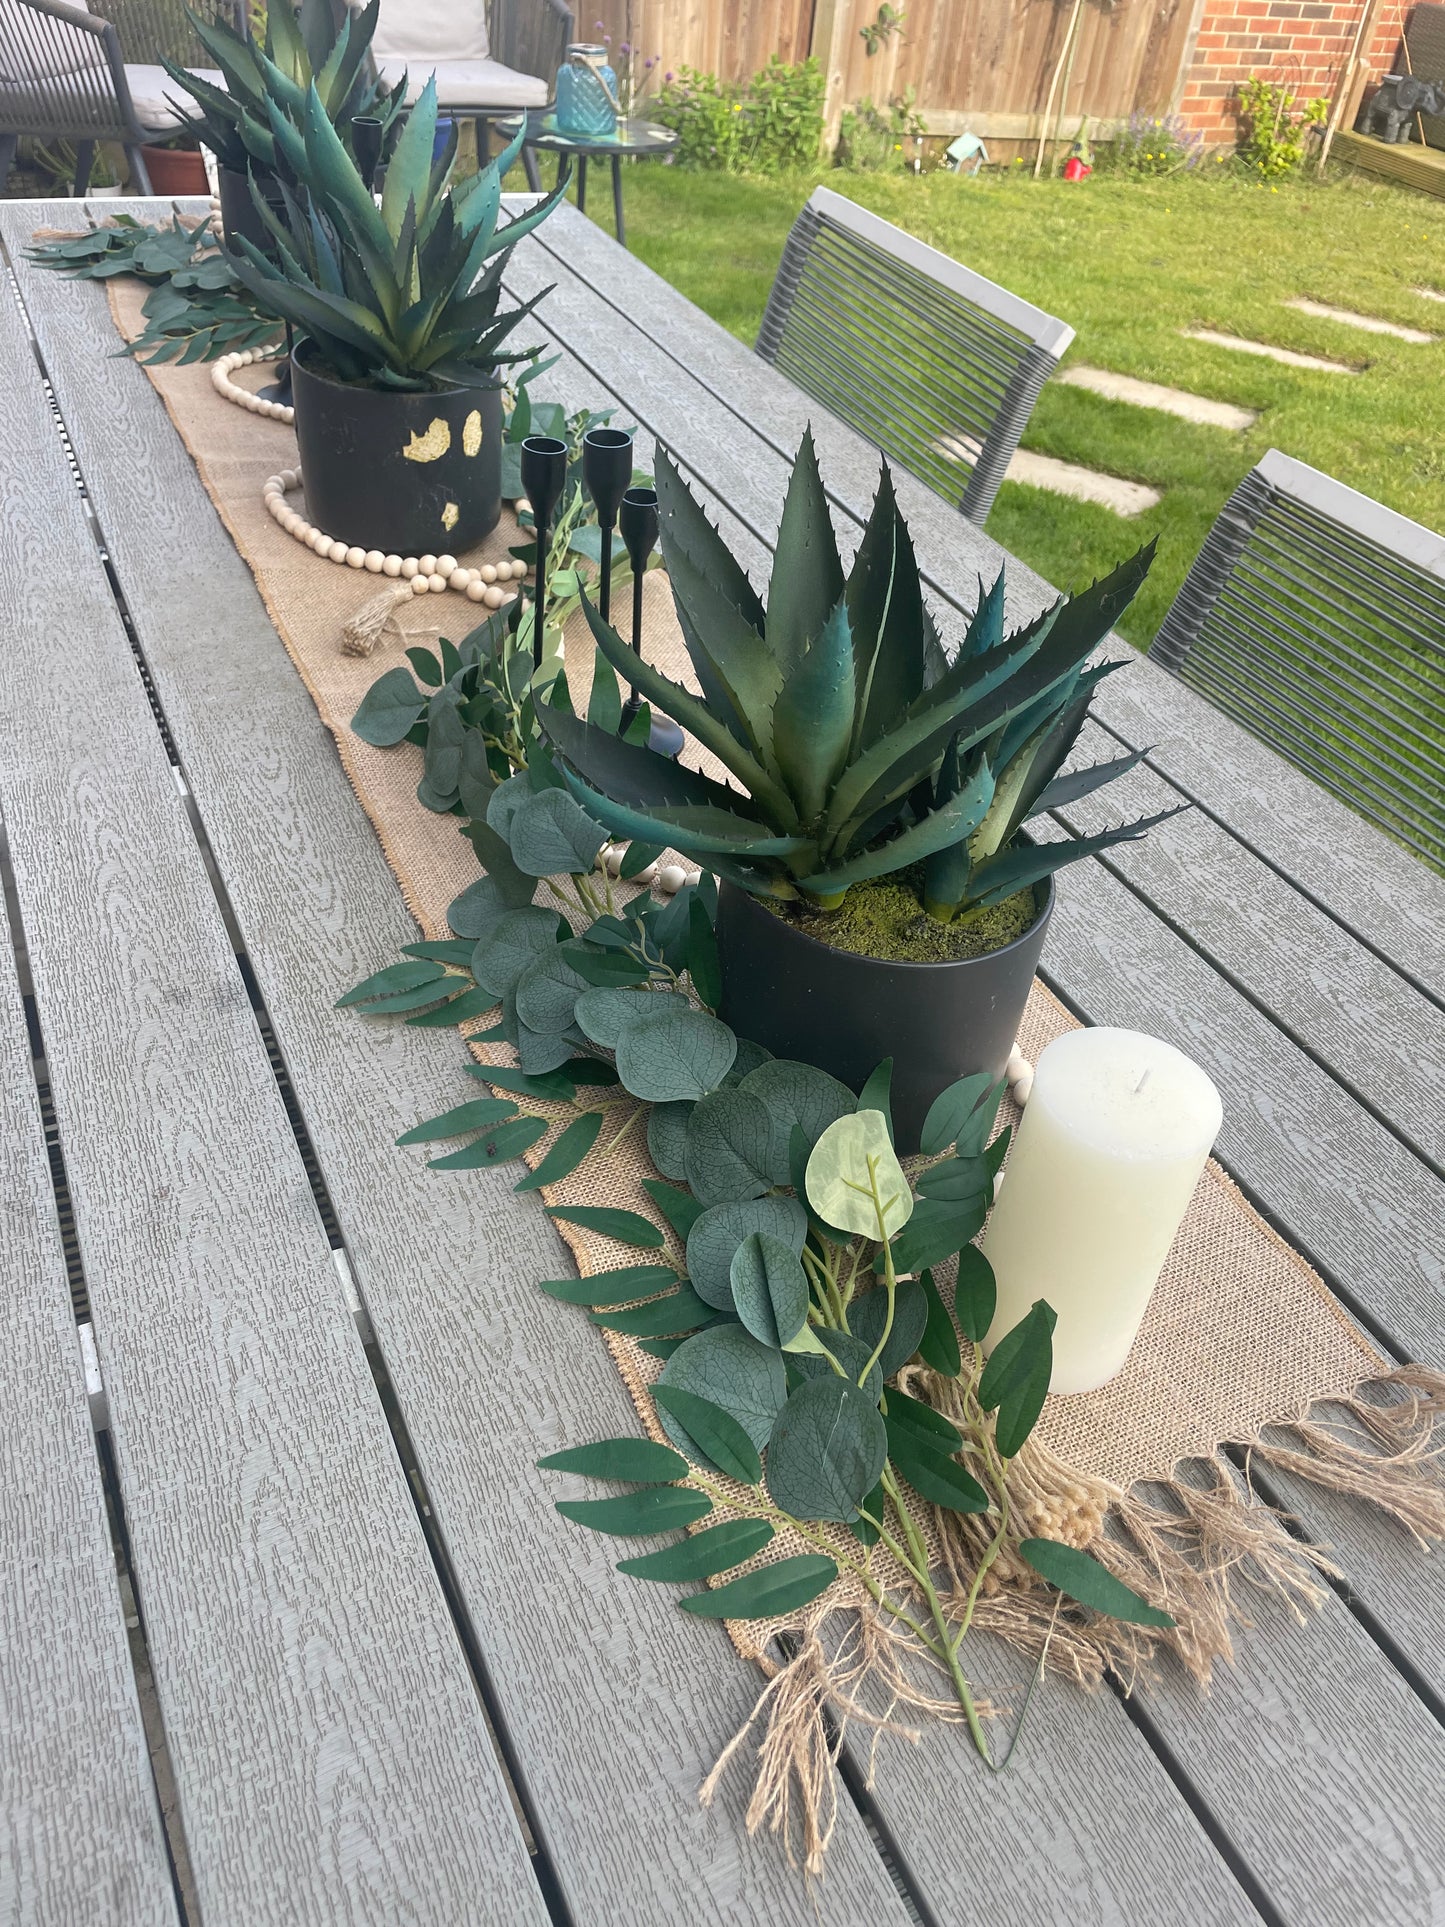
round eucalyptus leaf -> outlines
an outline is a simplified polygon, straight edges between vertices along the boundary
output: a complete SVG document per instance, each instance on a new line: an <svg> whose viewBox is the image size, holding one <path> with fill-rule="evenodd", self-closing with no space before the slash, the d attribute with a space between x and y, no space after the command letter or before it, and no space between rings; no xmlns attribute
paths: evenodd
<svg viewBox="0 0 1445 1927"><path fill-rule="evenodd" d="M857 1101L852 1091L838 1080L812 1066L788 1060L770 1060L746 1075L739 1088L764 1102L773 1125L770 1159L773 1181L782 1185L790 1182L789 1145L794 1124L802 1130L810 1152L830 1125L854 1113Z"/></svg>
<svg viewBox="0 0 1445 1927"><path fill-rule="evenodd" d="M762 1102L738 1089L718 1089L698 1103L688 1120L685 1150L687 1183L704 1205L757 1198L770 1189L773 1182L770 1157L771 1121Z"/></svg>
<svg viewBox="0 0 1445 1927"><path fill-rule="evenodd" d="M849 1523L880 1478L887 1456L887 1433L876 1403L857 1387L831 1373L808 1380L793 1393L775 1421L768 1444L767 1485L776 1506L798 1518Z"/></svg>
<svg viewBox="0 0 1445 1927"><path fill-rule="evenodd" d="M890 1379L917 1351L928 1323L928 1299L923 1287L915 1280L905 1280L897 1285L894 1296L893 1321L879 1360L879 1369L884 1380ZM886 1321L888 1300L886 1289L881 1284L853 1302L849 1312L850 1331L872 1350L877 1345Z"/></svg>
<svg viewBox="0 0 1445 1927"><path fill-rule="evenodd" d="M749 1039L739 1037L737 1053L732 1066L723 1082L724 1087L731 1087L739 1084L754 1071L764 1064L773 1061L770 1053L761 1045Z"/></svg>
<svg viewBox="0 0 1445 1927"><path fill-rule="evenodd" d="M720 1406L740 1424L757 1450L765 1445L787 1397L782 1356L757 1341L738 1324L714 1325L686 1339L664 1364L660 1382L703 1397ZM658 1413L667 1435L686 1453L696 1450L695 1443L664 1409Z"/></svg>
<svg viewBox="0 0 1445 1927"><path fill-rule="evenodd" d="M593 1043L615 1050L624 1030L634 1024L654 1022L663 1016L691 1007L686 997L676 992L649 991L613 986L590 988L577 1002L576 1019Z"/></svg>
<svg viewBox="0 0 1445 1927"><path fill-rule="evenodd" d="M617 1068L624 1087L633 1095L653 1103L701 1098L715 1089L732 1064L737 1042L731 1030L717 1018L690 1008L670 1011L656 1021L624 1028L616 1046Z"/></svg>
<svg viewBox="0 0 1445 1927"><path fill-rule="evenodd" d="M808 1229L806 1211L791 1197L760 1197L751 1201L714 1204L699 1214L687 1237L687 1266L694 1290L707 1303L722 1311L734 1310L730 1271L735 1252L753 1232L765 1233L796 1257L803 1249Z"/></svg>
<svg viewBox="0 0 1445 1927"><path fill-rule="evenodd" d="M558 937L558 917L556 911L531 906L509 912L495 923L479 942L473 956L472 971L480 986L499 999L512 992L525 971L538 957L556 948Z"/></svg>
<svg viewBox="0 0 1445 1927"><path fill-rule="evenodd" d="M687 1120L693 1107L689 1101L682 1100L670 1103L653 1105L649 1111L646 1130L648 1150L653 1163L663 1176L676 1180L685 1179L685 1137Z"/></svg>
<svg viewBox="0 0 1445 1927"><path fill-rule="evenodd" d="M509 839L511 823L522 803L533 794L526 773L517 773L498 785L489 797L486 815L487 825L505 840Z"/></svg>
<svg viewBox="0 0 1445 1927"><path fill-rule="evenodd" d="M815 1328L821 1345L831 1353L853 1384L858 1384L874 1348L855 1335L824 1328ZM837 1376L832 1364L819 1353L791 1352L788 1360L800 1378L807 1379ZM861 1388L876 1407L883 1393L883 1375L878 1365L874 1363Z"/></svg>
<svg viewBox="0 0 1445 1927"><path fill-rule="evenodd" d="M480 877L457 897L447 909L448 924L457 937L472 940L480 939L489 934L499 920L517 906L509 902L496 879L485 875Z"/></svg>
<svg viewBox="0 0 1445 1927"><path fill-rule="evenodd" d="M566 1032L538 1031L519 1023L516 1044L523 1073L536 1076L558 1068L569 1059L576 1047L576 1037Z"/></svg>
<svg viewBox="0 0 1445 1927"><path fill-rule="evenodd" d="M540 877L591 872L599 849L607 839L607 832L565 791L550 788L527 796L511 815L508 836L514 862L525 874Z"/></svg>
<svg viewBox="0 0 1445 1927"><path fill-rule="evenodd" d="M743 1326L764 1343L780 1351L792 1344L806 1324L809 1305L808 1279L798 1256L788 1245L764 1232L753 1231L733 1255L729 1271L733 1302Z"/></svg>
<svg viewBox="0 0 1445 1927"><path fill-rule="evenodd" d="M577 1000L588 987L586 981L569 964L564 953L555 946L543 952L523 971L515 986L516 1010L521 1023L536 1031L564 1032L573 1025Z"/></svg>
<svg viewBox="0 0 1445 1927"><path fill-rule="evenodd" d="M822 1133L807 1162L806 1187L809 1203L825 1222L847 1231L872 1238L893 1237L908 1220L914 1205L909 1184L895 1153L885 1118L879 1111L861 1111L838 1119ZM882 1212L883 1230L880 1234L879 1208Z"/></svg>

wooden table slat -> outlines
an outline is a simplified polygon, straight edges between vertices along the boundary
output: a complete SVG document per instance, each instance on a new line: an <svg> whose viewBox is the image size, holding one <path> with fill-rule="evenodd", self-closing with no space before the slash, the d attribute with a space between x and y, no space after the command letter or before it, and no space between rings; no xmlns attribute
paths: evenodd
<svg viewBox="0 0 1445 1927"><path fill-rule="evenodd" d="M265 1927L364 1922L544 1923L547 1918L304 1172L236 963L61 447L15 302L0 300L0 357L15 376L0 390L0 437L11 472L9 539L0 555L0 613L8 648L0 695L0 791L87 1279L141 1604L202 1918ZM212 596L196 551L207 526L175 520L168 559L152 550L143 566L163 594L183 581ZM88 288L86 328L98 353L86 386L107 408L114 369L102 311ZM51 275L46 291L80 292Z"/></svg>
<svg viewBox="0 0 1445 1927"><path fill-rule="evenodd" d="M20 994L4 905L0 902L0 1127L4 1176L0 1189L0 1553L0 1838L0 1920L13 1927L69 1927L77 1921L104 1920L108 1927L176 1927L171 1881L127 1640ZM25 512L13 479L5 485L0 527L8 533Z"/></svg>

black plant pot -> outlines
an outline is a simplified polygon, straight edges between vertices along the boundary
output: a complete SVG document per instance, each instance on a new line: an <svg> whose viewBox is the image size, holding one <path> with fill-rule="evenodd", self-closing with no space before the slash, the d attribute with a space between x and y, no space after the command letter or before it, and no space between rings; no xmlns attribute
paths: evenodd
<svg viewBox="0 0 1445 1927"><path fill-rule="evenodd" d="M959 1078L984 1071L1001 1078L1019 1028L1055 903L1052 879L1035 891L1040 911L1027 932L1003 948L967 960L925 963L881 961L834 948L799 930L726 881L720 885L717 927L722 976L721 1016L734 1030L778 1055L814 1064L856 1090L884 1058L893 1058L891 1110L899 1153L916 1152L927 1109L941 1090Z"/></svg>
<svg viewBox="0 0 1445 1927"><path fill-rule="evenodd" d="M302 336L292 352L294 419L309 519L335 539L360 547L407 555L459 553L473 546L497 524L501 508L502 387L448 387L438 392L393 391L339 382L321 371L315 345Z"/></svg>
<svg viewBox="0 0 1445 1927"><path fill-rule="evenodd" d="M217 170L223 239L229 247L237 236L243 236L264 253L274 258L277 252L275 242L264 226L254 204L248 176L220 165ZM266 201L284 226L286 218L285 207L279 182L266 170L257 168L256 179Z"/></svg>

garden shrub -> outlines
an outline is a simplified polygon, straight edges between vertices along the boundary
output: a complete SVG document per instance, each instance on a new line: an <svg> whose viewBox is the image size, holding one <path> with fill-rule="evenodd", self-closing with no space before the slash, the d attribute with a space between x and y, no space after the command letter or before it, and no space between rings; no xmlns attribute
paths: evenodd
<svg viewBox="0 0 1445 1927"><path fill-rule="evenodd" d="M1305 157L1309 141L1324 128L1330 105L1325 98L1314 98L1300 105L1288 86L1251 75L1238 89L1238 108L1241 124L1239 158L1250 171L1270 180L1294 173Z"/></svg>
<svg viewBox="0 0 1445 1927"><path fill-rule="evenodd" d="M1095 169L1101 173L1121 174L1133 178L1153 178L1175 175L1194 170L1202 160L1204 143L1202 134L1189 128L1177 115L1151 116L1135 111L1110 142L1101 142L1095 153Z"/></svg>
<svg viewBox="0 0 1445 1927"><path fill-rule="evenodd" d="M771 174L814 167L822 139L824 78L816 57L791 65L774 56L745 86L685 66L665 83L648 108L651 118L678 131L677 164L687 168Z"/></svg>
<svg viewBox="0 0 1445 1927"><path fill-rule="evenodd" d="M912 169L917 140L926 132L925 123L915 110L916 89L910 88L880 109L867 96L843 111L834 159L836 165L862 171L907 171Z"/></svg>

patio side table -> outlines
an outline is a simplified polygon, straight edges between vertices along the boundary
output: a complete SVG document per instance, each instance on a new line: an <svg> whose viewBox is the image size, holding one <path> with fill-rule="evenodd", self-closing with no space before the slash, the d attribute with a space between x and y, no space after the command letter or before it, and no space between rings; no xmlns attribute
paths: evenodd
<svg viewBox="0 0 1445 1927"><path fill-rule="evenodd" d="M623 158L671 152L677 146L677 132L658 123L637 119L621 119L612 137L590 137L565 133L557 127L555 108L529 109L497 121L498 130L508 139L514 136L525 119L524 162L532 189L540 187L535 158L535 150L556 152L559 177L566 155L577 157L577 204L580 212L586 209L588 159L610 159L616 236L619 243L626 246L621 165Z"/></svg>

